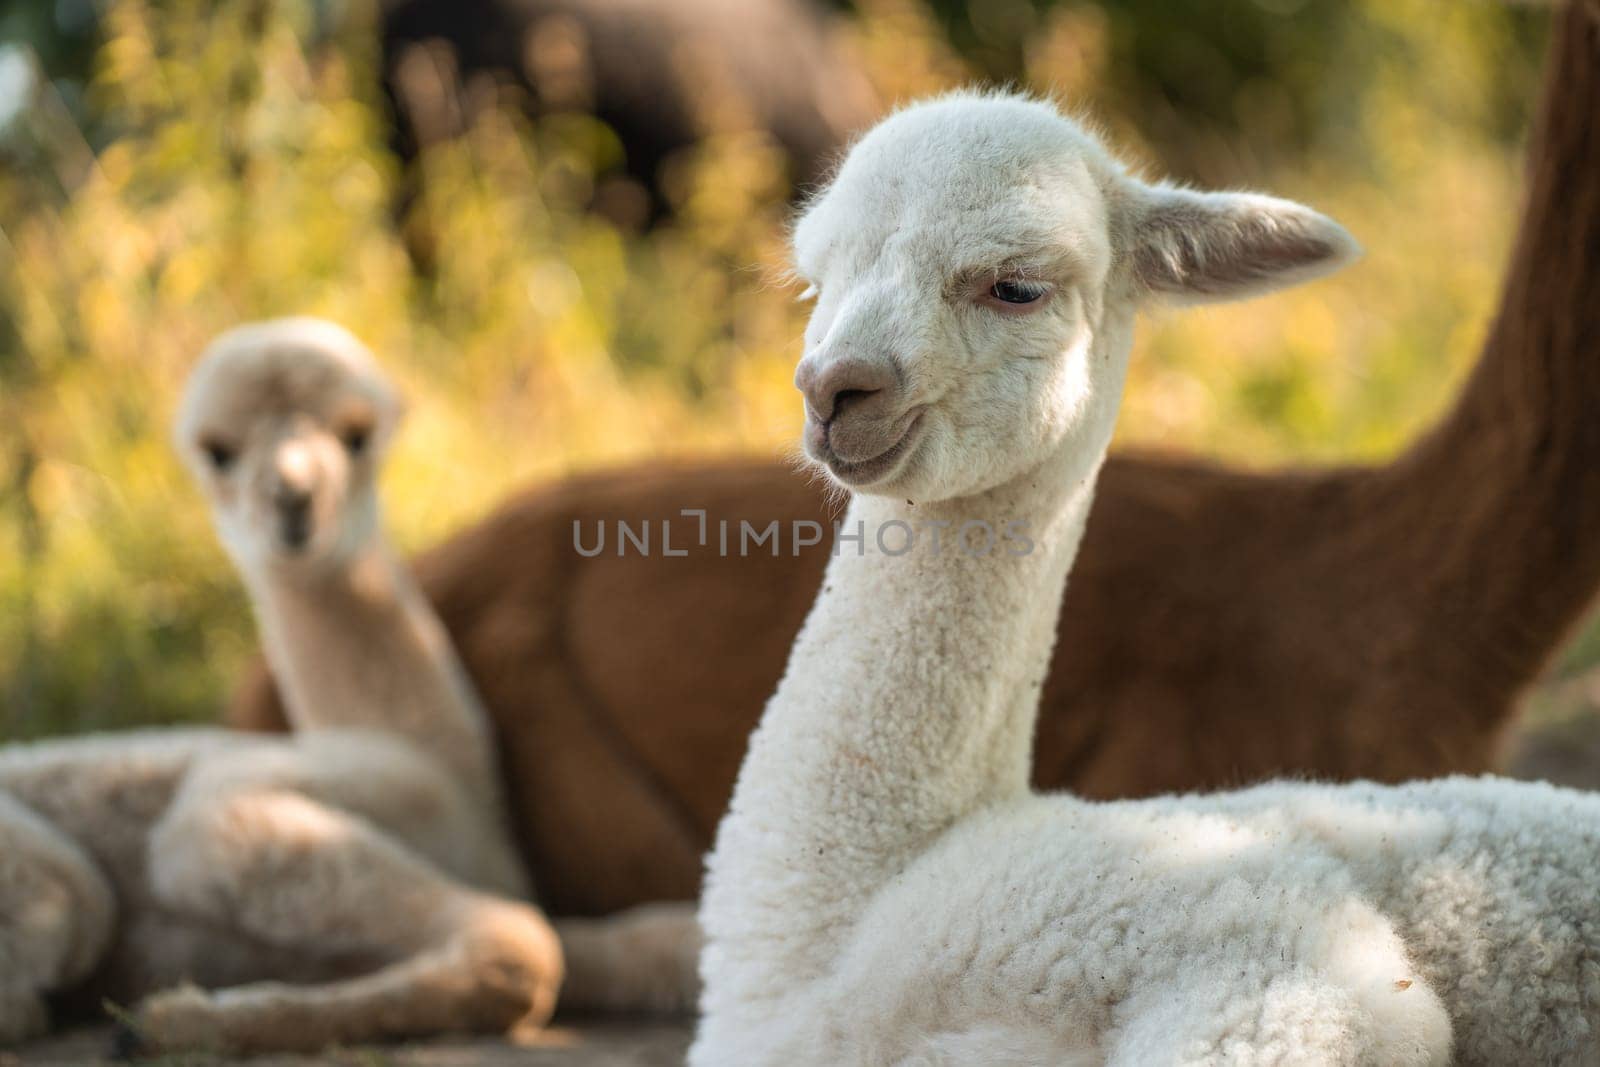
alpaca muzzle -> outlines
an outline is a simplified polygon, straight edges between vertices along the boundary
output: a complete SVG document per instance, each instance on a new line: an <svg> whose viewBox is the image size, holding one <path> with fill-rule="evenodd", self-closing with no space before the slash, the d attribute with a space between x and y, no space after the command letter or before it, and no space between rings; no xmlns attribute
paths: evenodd
<svg viewBox="0 0 1600 1067"><path fill-rule="evenodd" d="M916 421L919 411L904 409L904 387L893 359L869 360L851 356L830 360L815 354L800 361L794 381L805 397L807 415L804 438L806 452L849 482L871 481L891 468Z"/></svg>
<svg viewBox="0 0 1600 1067"><path fill-rule="evenodd" d="M310 542L313 530L312 509L312 500L309 493L287 492L278 495L274 502L278 524L279 538L284 548L294 553L303 552Z"/></svg>

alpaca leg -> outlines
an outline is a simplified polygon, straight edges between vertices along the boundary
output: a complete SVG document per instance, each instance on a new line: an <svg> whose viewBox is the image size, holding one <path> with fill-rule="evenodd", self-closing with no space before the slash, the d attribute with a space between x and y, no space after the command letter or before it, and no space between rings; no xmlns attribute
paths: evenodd
<svg viewBox="0 0 1600 1067"><path fill-rule="evenodd" d="M151 837L151 888L164 905L232 926L273 946L378 960L378 970L354 980L302 987L263 983L208 993L185 988L148 998L138 1009L135 1024L142 1046L155 1050L206 1048L234 1052L318 1048L331 1042L389 1039L448 1030L503 1030L517 1023L542 1023L552 1009L562 973L560 946L537 909L467 889L362 820L291 791L242 788L234 794L175 804Z"/></svg>
<svg viewBox="0 0 1600 1067"><path fill-rule="evenodd" d="M0 792L0 1044L15 1042L43 1031L48 1023L42 994L62 989L87 976L101 956L110 939L115 915L115 896L95 863L77 844L9 794Z"/></svg>
<svg viewBox="0 0 1600 1067"><path fill-rule="evenodd" d="M554 922L565 953L567 973L560 1000L563 1011L619 1013L636 1012L663 1015L687 1015L693 1012L699 993L698 960L701 940L695 905L686 902L645 905L601 919L559 919Z"/></svg>
<svg viewBox="0 0 1600 1067"><path fill-rule="evenodd" d="M559 947L538 913L515 903L480 897L460 900L435 947L424 949L365 975L344 981L310 985L263 982L209 992L188 985L150 997L138 1007L133 1038L140 1053L205 1050L242 1054L269 1052L313 1052L334 1045L398 1040L452 1032L503 1032L541 1026L554 1007L559 971Z"/></svg>

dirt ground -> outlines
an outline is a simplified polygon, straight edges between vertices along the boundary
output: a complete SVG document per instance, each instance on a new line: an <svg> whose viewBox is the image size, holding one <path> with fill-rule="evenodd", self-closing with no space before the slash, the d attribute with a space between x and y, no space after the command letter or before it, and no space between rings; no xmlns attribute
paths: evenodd
<svg viewBox="0 0 1600 1067"><path fill-rule="evenodd" d="M315 1057L273 1056L242 1061L203 1056L169 1057L136 1061L154 1067L231 1067L247 1063L252 1067L311 1067L316 1064L337 1067L674 1067L681 1064L690 1038L690 1026L614 1023L553 1028L542 1035L538 1045L519 1045L492 1039L442 1039L424 1044L370 1049L333 1050ZM109 1026L77 1030L30 1045L13 1053L0 1052L0 1067L97 1067L115 1062L105 1058L113 1036Z"/></svg>

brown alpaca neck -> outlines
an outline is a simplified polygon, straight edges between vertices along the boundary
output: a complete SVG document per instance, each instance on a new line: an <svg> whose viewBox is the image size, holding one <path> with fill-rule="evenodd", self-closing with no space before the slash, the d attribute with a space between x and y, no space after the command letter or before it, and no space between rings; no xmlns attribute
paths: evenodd
<svg viewBox="0 0 1600 1067"><path fill-rule="evenodd" d="M487 718L445 631L410 574L381 541L374 541L346 564L325 571L251 575L249 580L269 662L285 693L289 724L297 732L325 729L367 729L405 737L446 765L470 789L498 805L498 775Z"/></svg>
<svg viewBox="0 0 1600 1067"><path fill-rule="evenodd" d="M1393 575L1395 592L1414 596L1425 623L1419 641L1474 660L1469 676L1488 666L1519 687L1533 678L1600 589L1600 178L1600 20L1593 5L1578 2L1559 15L1532 151L1525 211L1498 311L1481 357L1451 415L1396 463L1373 474L1367 485L1389 517L1393 543L1411 546L1397 555L1414 573Z"/></svg>

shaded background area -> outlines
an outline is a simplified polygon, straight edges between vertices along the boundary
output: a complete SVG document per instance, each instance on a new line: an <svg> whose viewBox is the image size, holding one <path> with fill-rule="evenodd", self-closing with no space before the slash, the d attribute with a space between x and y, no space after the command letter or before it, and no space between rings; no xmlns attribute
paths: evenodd
<svg viewBox="0 0 1600 1067"><path fill-rule="evenodd" d="M398 540L419 548L481 513L517 484L591 466L670 455L787 449L799 409L789 382L805 314L783 276L783 227L793 195L823 171L837 139L897 101L980 78L1054 92L1099 121L1120 149L1154 171L1214 186L1254 185L1306 200L1343 220L1369 248L1365 262L1335 279L1265 301L1156 319L1141 331L1121 433L1124 444L1201 451L1251 465L1386 456L1446 404L1483 334L1518 203L1520 157L1547 15L1539 8L1486 2L1272 0L1051 2L1044 0L867 0L828 8L789 0L476 0L456 3L283 0L21 0L0 15L0 737L13 738L141 723L210 720L253 641L247 604L167 443L167 423L185 371L209 336L242 319L304 311L340 319L366 338L408 387L413 411L385 484ZM1543 693L1546 719L1592 704L1600 633L1580 637Z"/></svg>

